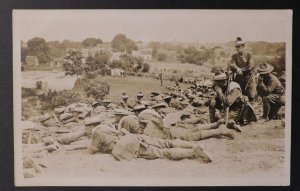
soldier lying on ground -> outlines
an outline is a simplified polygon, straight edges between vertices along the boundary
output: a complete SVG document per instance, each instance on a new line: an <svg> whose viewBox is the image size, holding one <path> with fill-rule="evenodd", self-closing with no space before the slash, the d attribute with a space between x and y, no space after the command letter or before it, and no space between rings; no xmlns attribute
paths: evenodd
<svg viewBox="0 0 300 191"><path fill-rule="evenodd" d="M120 160L130 160L136 158L154 159L161 158L173 160L179 160L188 158L191 159L197 159L203 161L208 164L211 160L203 151L200 145L195 143L186 141L178 140L167 140L155 138L143 135L130 134L129 132L124 129L121 131L119 131L104 125L100 125L93 130L92 135L92 140L88 147L88 151L91 153L95 153L99 151L105 153L111 153L115 157Z"/></svg>
<svg viewBox="0 0 300 191"><path fill-rule="evenodd" d="M136 134L144 134L153 137L167 139L172 139L170 140L178 139L190 141L198 141L210 138L220 138L225 137L230 139L234 139L234 133L232 130L228 129L223 125L226 122L222 119L217 122L209 124L188 125L180 126L181 125L175 126L164 126L162 120L154 117L152 118L148 118L147 120L139 118L134 115L129 115L131 116L126 116L121 119L118 126L118 130L125 129L131 133ZM175 113L171 118L175 121L176 115Z"/></svg>

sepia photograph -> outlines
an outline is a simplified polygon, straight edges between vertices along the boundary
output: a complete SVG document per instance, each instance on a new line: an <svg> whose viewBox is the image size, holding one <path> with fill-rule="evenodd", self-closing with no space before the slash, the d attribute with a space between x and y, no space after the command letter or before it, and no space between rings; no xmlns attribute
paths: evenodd
<svg viewBox="0 0 300 191"><path fill-rule="evenodd" d="M290 186L292 63L292 10L257 10L139 9L45 10L13 9L13 88L14 116L14 164L15 186Z"/></svg>

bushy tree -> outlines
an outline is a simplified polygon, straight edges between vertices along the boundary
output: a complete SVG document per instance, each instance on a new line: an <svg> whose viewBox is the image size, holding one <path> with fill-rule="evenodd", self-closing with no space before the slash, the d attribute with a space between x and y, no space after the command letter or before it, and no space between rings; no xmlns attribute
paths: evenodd
<svg viewBox="0 0 300 191"><path fill-rule="evenodd" d="M51 42L47 42L47 44L49 48L49 53L51 58L62 58L66 53L66 48L62 46L60 42L58 41L49 41Z"/></svg>
<svg viewBox="0 0 300 191"><path fill-rule="evenodd" d="M142 72L145 73L149 72L150 68L150 65L148 63L144 63L143 67Z"/></svg>
<svg viewBox="0 0 300 191"><path fill-rule="evenodd" d="M66 55L64 60L63 67L65 71L65 75L81 75L84 70L83 69L82 54L80 50L70 50Z"/></svg>
<svg viewBox="0 0 300 191"><path fill-rule="evenodd" d="M96 100L101 100L105 99L107 95L109 95L110 90L110 86L108 82L104 81L103 80L99 78L94 78L96 79L89 80L87 84L86 82L83 87L84 87L84 91L87 97L91 97L95 99Z"/></svg>
<svg viewBox="0 0 300 191"><path fill-rule="evenodd" d="M24 63L26 62L26 58L28 54L28 48L26 47L21 46L21 62Z"/></svg>
<svg viewBox="0 0 300 191"><path fill-rule="evenodd" d="M133 40L129 39L123 34L119 34L117 35L113 38L111 46L112 46L112 48L118 51L130 53L134 50L137 50L137 46L134 42Z"/></svg>
<svg viewBox="0 0 300 191"><path fill-rule="evenodd" d="M59 91L50 89L49 92L43 94L38 96L40 101L41 101L42 109L53 109L57 107L67 106L68 105L79 101L80 100L80 96L78 93L71 89L69 90L61 90Z"/></svg>
<svg viewBox="0 0 300 191"><path fill-rule="evenodd" d="M185 48L182 52L181 50L177 56L178 60L183 63L189 63L194 64L201 65L210 58L213 56L212 50L206 49L202 49L204 50L199 51L194 47L190 46L192 47Z"/></svg>
<svg viewBox="0 0 300 191"><path fill-rule="evenodd" d="M167 58L167 54L160 52L157 54L157 60L160 61L165 61Z"/></svg>
<svg viewBox="0 0 300 191"><path fill-rule="evenodd" d="M35 37L37 38L30 39L27 43L28 50L27 55L30 56L36 56L41 64L44 64L50 61L51 58L49 52L49 48L46 42L43 38Z"/></svg>
<svg viewBox="0 0 300 191"><path fill-rule="evenodd" d="M83 39L82 43L84 47L94 47L98 44L102 44L103 42L101 39L97 38L88 38L84 40Z"/></svg>
<svg viewBox="0 0 300 191"><path fill-rule="evenodd" d="M97 52L94 57L95 67L95 69L100 69L100 70L106 67L107 66L108 66L110 60L110 56L107 52L101 51L99 52Z"/></svg>
<svg viewBox="0 0 300 191"><path fill-rule="evenodd" d="M66 49L68 48L72 48L70 49L75 48L84 48L83 44L80 42L75 42L65 39L67 40L63 40L60 44L61 47Z"/></svg>

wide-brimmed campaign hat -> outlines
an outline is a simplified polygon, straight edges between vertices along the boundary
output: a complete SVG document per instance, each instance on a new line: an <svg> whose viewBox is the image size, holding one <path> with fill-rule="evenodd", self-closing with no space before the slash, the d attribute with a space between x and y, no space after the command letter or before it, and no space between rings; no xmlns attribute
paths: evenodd
<svg viewBox="0 0 300 191"><path fill-rule="evenodd" d="M154 91L150 93L152 97L153 96L158 96L160 94L158 92Z"/></svg>
<svg viewBox="0 0 300 191"><path fill-rule="evenodd" d="M227 80L227 76L226 73L219 73L221 74L216 74L213 79L214 81L218 81Z"/></svg>
<svg viewBox="0 0 300 191"><path fill-rule="evenodd" d="M132 110L133 111L141 111L145 109L146 109L145 105L139 104L135 106L134 107Z"/></svg>
<svg viewBox="0 0 300 191"><path fill-rule="evenodd" d="M258 67L257 72L260 74L264 74L271 73L274 69L275 68L271 65L267 63L263 63Z"/></svg>
<svg viewBox="0 0 300 191"><path fill-rule="evenodd" d="M237 37L236 41L235 42L235 47L237 47L247 44L240 38L242 37Z"/></svg>
<svg viewBox="0 0 300 191"><path fill-rule="evenodd" d="M114 115L125 116L135 114L131 112L130 111L122 109L116 109L113 111L115 111Z"/></svg>
<svg viewBox="0 0 300 191"><path fill-rule="evenodd" d="M137 97L143 97L145 96L141 93L143 92L139 92L137 95Z"/></svg>
<svg viewBox="0 0 300 191"><path fill-rule="evenodd" d="M162 98L164 100L173 98L171 96L167 95Z"/></svg>
<svg viewBox="0 0 300 191"><path fill-rule="evenodd" d="M160 103L158 103L152 106L152 108L166 107L168 106L166 103L162 102Z"/></svg>
<svg viewBox="0 0 300 191"><path fill-rule="evenodd" d="M126 93L122 93L121 98L122 96L122 99L128 98L128 94Z"/></svg>

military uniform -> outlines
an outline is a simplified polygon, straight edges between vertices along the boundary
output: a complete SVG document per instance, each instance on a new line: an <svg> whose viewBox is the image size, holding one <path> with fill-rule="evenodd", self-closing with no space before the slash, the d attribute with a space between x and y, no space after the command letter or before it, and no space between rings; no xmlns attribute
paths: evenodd
<svg viewBox="0 0 300 191"><path fill-rule="evenodd" d="M277 77L273 74L269 74L269 78L265 79L264 80L259 82L257 87L258 95L262 98L263 102L263 117L271 119L275 117L277 114L281 106L285 105L285 95L284 97L285 92L284 88Z"/></svg>
<svg viewBox="0 0 300 191"><path fill-rule="evenodd" d="M127 133L124 136L124 133L120 131L102 125L94 129L92 133L92 141L88 148L89 152L94 153L99 151L105 153L112 153L117 159L122 160L130 160L136 158L155 159L160 158L164 158L172 160L178 160L187 158L198 159L202 160L206 162L211 162L211 159L204 153L202 149L199 145L195 146L192 142L177 140L167 140L155 138L143 135L138 135Z"/></svg>
<svg viewBox="0 0 300 191"><path fill-rule="evenodd" d="M243 94L247 96L251 102L255 99L257 93L256 90L255 72L254 69L254 62L251 53L237 53L232 56L230 67L235 74L234 78L233 80L239 84L241 88Z"/></svg>
<svg viewBox="0 0 300 191"><path fill-rule="evenodd" d="M239 114L240 113L244 103L244 97L241 90L240 85L235 82L230 82L226 91L227 91L227 95L225 97L224 93L226 92L220 93L218 94L216 98L212 98L209 105L209 110L210 120L211 122L215 122L217 121L216 116L216 109L223 110L227 107L229 107L229 119L235 119Z"/></svg>

